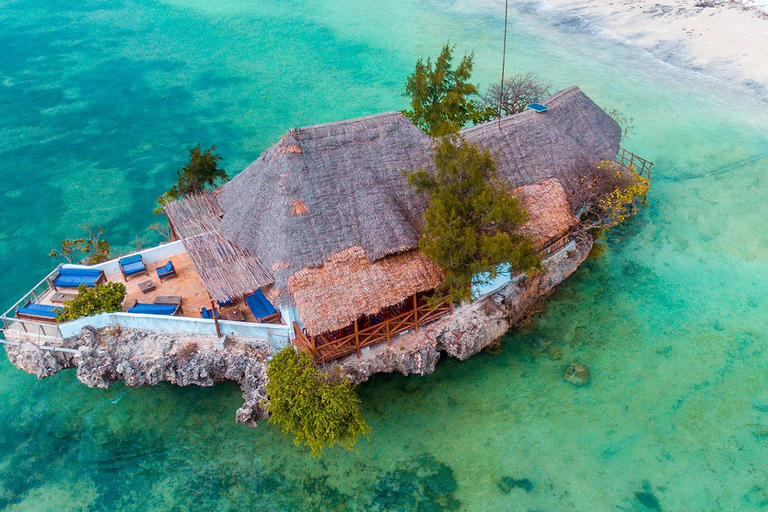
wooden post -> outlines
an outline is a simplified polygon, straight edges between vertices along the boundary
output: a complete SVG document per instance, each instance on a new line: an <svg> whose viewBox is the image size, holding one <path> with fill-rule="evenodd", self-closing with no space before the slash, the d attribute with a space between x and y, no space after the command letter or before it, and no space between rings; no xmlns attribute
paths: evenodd
<svg viewBox="0 0 768 512"><path fill-rule="evenodd" d="M358 320L356 319L354 323L355 338L356 344L356 349L357 357L359 360L361 356L360 351L360 344L359 333Z"/></svg>
<svg viewBox="0 0 768 512"><path fill-rule="evenodd" d="M311 335L310 334L310 338L312 349L313 357L316 358L317 358L317 354L316 341L315 336Z"/></svg>
<svg viewBox="0 0 768 512"><path fill-rule="evenodd" d="M417 334L419 331L418 316L417 297L415 293L413 296L414 313L415 331Z"/></svg>
<svg viewBox="0 0 768 512"><path fill-rule="evenodd" d="M451 314L453 314L453 307L454 309L453 301L449 298L450 315Z"/></svg>
<svg viewBox="0 0 768 512"><path fill-rule="evenodd" d="M216 333L218 338L221 338L222 336L218 320L218 314L215 301L212 298L211 302L212 308L212 313L215 325Z"/></svg>
<svg viewBox="0 0 768 512"><path fill-rule="evenodd" d="M386 337L388 346L392 345L391 344L390 331L390 321L388 318L386 321L385 319Z"/></svg>

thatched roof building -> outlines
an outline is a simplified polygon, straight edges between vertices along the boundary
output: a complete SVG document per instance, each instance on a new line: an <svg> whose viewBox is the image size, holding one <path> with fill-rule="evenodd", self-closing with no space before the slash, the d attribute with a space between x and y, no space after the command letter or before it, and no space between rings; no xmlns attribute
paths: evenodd
<svg viewBox="0 0 768 512"><path fill-rule="evenodd" d="M296 307L309 334L317 334L349 325L355 319L403 301L412 294L434 288L442 279L441 271L416 251L426 202L409 188L405 172L432 167L432 140L397 111L356 119L290 130L277 144L217 192L216 205L223 213L214 231L239 250L257 259L259 267L265 269L273 283L264 292L277 305ZM550 109L543 115L530 111L462 131L462 136L493 152L500 175L507 179L512 190L524 186L523 203L530 208L531 219L525 229L541 244L574 222L567 203L566 192L577 183L579 169L615 157L619 147L620 127L575 86L560 92L545 102Z"/></svg>

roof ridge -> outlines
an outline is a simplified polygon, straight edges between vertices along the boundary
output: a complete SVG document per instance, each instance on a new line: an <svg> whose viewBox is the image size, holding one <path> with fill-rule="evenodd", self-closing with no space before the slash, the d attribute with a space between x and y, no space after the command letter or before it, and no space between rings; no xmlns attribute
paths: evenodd
<svg viewBox="0 0 768 512"><path fill-rule="evenodd" d="M566 98L578 94L584 94L578 86L574 85L555 93L541 102L550 109L556 108L561 101ZM500 123L502 126L517 121L521 116L528 115L536 115L536 112L527 110L501 118ZM499 124L499 120L495 119L490 121L466 128L461 130L460 134L470 133L484 128L492 124Z"/></svg>
<svg viewBox="0 0 768 512"><path fill-rule="evenodd" d="M330 122L292 128L288 130L287 134L299 133L305 131L316 130L321 128L325 128L348 125L357 124L373 120L378 118L401 117L407 119L400 111L388 111L350 119L347 119Z"/></svg>

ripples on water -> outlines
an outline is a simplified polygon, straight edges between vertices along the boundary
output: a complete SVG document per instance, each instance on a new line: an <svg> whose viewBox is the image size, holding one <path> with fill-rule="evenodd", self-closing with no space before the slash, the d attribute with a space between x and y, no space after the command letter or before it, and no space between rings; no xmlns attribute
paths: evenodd
<svg viewBox="0 0 768 512"><path fill-rule="evenodd" d="M0 508L24 510L77 509L263 509L468 510L749 510L768 505L765 464L768 429L768 393L765 389L767 256L765 178L768 161L768 116L762 102L730 93L725 85L682 72L614 42L545 18L532 11L514 15L509 66L516 71L534 70L563 87L576 82L599 103L617 106L635 118L636 133L626 145L657 163L649 207L610 237L605 256L584 265L548 302L547 311L521 332L506 336L501 354L482 354L466 362L444 361L429 378L380 375L358 388L374 435L354 453L333 450L318 462L266 423L257 429L233 424L241 399L238 387L128 389L118 383L111 391L85 389L70 370L42 383L0 361ZM447 37L476 53L476 80L485 85L498 75L500 20L487 2L423 3L400 0L375 8L363 2L155 2L88 1L70 9L50 0L0 1L0 152L3 204L0 215L0 303L8 305L51 266L46 252L84 220L107 226L112 244L127 250L137 234L154 243L147 231L155 197L169 186L188 146L219 144L229 170L236 173L290 127L403 108L402 84L417 55L435 51ZM591 365L593 380L587 388L574 388L561 379L565 365L576 360Z"/></svg>

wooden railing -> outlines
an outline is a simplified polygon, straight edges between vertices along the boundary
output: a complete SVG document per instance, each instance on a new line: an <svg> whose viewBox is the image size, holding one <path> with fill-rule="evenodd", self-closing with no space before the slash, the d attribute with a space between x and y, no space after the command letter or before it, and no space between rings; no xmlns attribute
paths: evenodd
<svg viewBox="0 0 768 512"><path fill-rule="evenodd" d="M408 330L412 329L418 332L419 327L435 321L452 312L452 304L448 302L442 302L434 306L427 303L419 305L414 296L413 301L413 308L401 314L364 328L360 328L357 320L353 325L350 333L333 339L329 335L307 336L294 321L294 328L296 335L294 342L297 348L313 355L316 360L326 362L354 353L359 357L362 348L383 342L391 343L392 337Z"/></svg>
<svg viewBox="0 0 768 512"><path fill-rule="evenodd" d="M636 172L650 181L651 170L653 166L653 162L648 161L625 149L620 147L619 152L616 157L617 162L636 171Z"/></svg>

